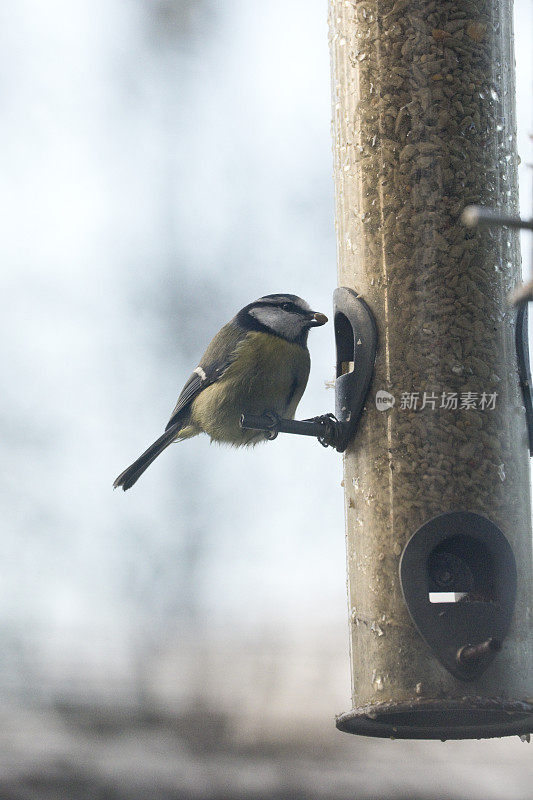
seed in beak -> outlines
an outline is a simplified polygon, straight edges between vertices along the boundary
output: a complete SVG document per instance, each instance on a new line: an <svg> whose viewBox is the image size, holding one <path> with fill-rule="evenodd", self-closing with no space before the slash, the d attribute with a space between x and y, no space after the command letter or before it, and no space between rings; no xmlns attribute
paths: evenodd
<svg viewBox="0 0 533 800"><path fill-rule="evenodd" d="M319 312L313 312L313 315L311 319L311 326L321 326L328 322L328 318L323 314Z"/></svg>

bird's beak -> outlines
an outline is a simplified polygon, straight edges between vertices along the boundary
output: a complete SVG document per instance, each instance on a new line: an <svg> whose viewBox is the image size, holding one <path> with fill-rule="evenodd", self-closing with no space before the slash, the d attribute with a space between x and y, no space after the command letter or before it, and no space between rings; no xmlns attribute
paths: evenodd
<svg viewBox="0 0 533 800"><path fill-rule="evenodd" d="M323 314L319 312L309 312L310 318L309 325L313 327L321 326L328 322L328 318Z"/></svg>

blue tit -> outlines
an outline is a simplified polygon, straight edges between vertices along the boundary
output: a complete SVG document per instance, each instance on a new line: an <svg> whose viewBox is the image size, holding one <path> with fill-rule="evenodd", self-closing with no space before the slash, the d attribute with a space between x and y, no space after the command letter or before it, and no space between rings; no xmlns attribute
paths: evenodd
<svg viewBox="0 0 533 800"><path fill-rule="evenodd" d="M215 335L196 368L184 386L164 432L136 461L117 477L113 485L128 490L160 453L174 441L181 441L203 432L209 435L212 441L228 443L234 446L251 445L269 438L265 432L241 429L240 422L241 414L261 415L269 411L292 420L307 383L310 369L310 357L307 345L309 328L326 324L327 318L324 314L312 311L307 303L299 297L289 294L271 294L263 297L245 307Z"/></svg>

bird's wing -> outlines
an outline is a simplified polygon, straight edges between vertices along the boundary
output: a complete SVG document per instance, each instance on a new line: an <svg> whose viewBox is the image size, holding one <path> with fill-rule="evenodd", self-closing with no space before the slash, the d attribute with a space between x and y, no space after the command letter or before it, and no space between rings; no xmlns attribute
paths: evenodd
<svg viewBox="0 0 533 800"><path fill-rule="evenodd" d="M286 410L285 414L288 418L293 419L298 405L303 395L307 385L310 369L310 356L307 349L303 350L293 365L292 380L289 392L286 399Z"/></svg>
<svg viewBox="0 0 533 800"><path fill-rule="evenodd" d="M199 365L193 372L183 387L169 421L165 429L167 430L178 421L178 417L205 388L221 378L227 368L232 362L236 356L236 350L239 343L246 334L246 332L229 323L216 335L203 355Z"/></svg>

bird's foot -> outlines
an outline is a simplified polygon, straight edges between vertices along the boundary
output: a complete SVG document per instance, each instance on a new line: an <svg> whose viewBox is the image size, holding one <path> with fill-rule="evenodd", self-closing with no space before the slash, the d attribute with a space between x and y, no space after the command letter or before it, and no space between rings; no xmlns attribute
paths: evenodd
<svg viewBox="0 0 533 800"><path fill-rule="evenodd" d="M272 440L278 436L280 419L279 415L272 411L265 411L263 415L269 422L269 427L265 434L267 439Z"/></svg>
<svg viewBox="0 0 533 800"><path fill-rule="evenodd" d="M335 448L339 433L339 422L333 413L326 413L328 414L321 415L311 418L306 419L305 421L321 423L324 427L324 434L317 437L321 445L326 448L330 446Z"/></svg>

